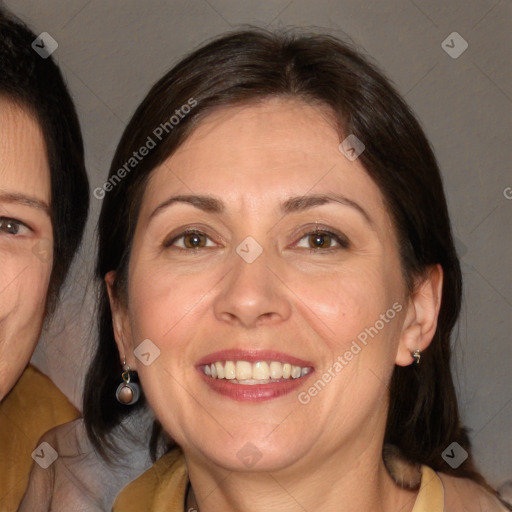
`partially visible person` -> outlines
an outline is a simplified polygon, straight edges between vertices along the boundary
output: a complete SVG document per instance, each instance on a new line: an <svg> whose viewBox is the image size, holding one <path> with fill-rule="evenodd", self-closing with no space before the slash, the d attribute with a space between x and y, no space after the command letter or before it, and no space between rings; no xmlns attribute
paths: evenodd
<svg viewBox="0 0 512 512"><path fill-rule="evenodd" d="M41 435L50 428L77 418L81 414L48 378L29 363L45 322L49 319L57 304L60 290L81 240L87 217L89 204L89 187L85 168L82 136L75 108L60 71L52 58L42 58L31 46L37 35L4 9L0 7L0 511L17 510L27 484L34 450ZM48 455L42 449L34 455L42 459Z"/></svg>

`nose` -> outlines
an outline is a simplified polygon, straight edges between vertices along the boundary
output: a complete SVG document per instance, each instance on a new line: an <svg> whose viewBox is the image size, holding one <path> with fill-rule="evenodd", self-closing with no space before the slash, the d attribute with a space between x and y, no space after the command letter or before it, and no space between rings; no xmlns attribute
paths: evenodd
<svg viewBox="0 0 512 512"><path fill-rule="evenodd" d="M263 325L273 325L287 320L290 316L292 309L290 301L290 292L276 268L270 268L265 251L255 261L248 263L235 252L232 256L232 269L221 282L219 294L215 297L214 311L216 318L221 321L248 328L252 328Z"/></svg>

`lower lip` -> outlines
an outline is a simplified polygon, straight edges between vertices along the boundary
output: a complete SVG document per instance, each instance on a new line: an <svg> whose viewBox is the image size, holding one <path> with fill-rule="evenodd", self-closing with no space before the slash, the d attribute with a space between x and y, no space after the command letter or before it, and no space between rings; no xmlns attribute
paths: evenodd
<svg viewBox="0 0 512 512"><path fill-rule="evenodd" d="M237 401L250 401L254 402L261 401L265 401L281 397L301 387L304 383L314 372L313 370L308 374L297 379L284 380L280 382L250 385L237 384L225 379L215 379L206 375L200 368L199 371L205 382L211 389L217 393Z"/></svg>

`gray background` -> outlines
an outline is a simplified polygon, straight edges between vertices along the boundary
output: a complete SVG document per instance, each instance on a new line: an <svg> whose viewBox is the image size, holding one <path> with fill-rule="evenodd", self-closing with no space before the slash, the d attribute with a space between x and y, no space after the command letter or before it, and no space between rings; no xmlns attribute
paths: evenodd
<svg viewBox="0 0 512 512"><path fill-rule="evenodd" d="M355 42L379 64L420 118L441 164L465 280L465 300L455 355L454 367L464 421L471 429L477 460L490 482L496 485L512 477L511 307L512 199L505 198L507 187L512 187L511 159L512 89L511 53L512 33L512 0L396 0L384 2L280 0L266 1L214 0L137 1L133 0L8 0L3 3L31 25L36 33L47 32L60 44L54 55L69 83L82 120L92 190L104 183L112 154L126 122L149 88L177 59L209 38L245 22L268 27L295 25L321 30ZM102 201L92 197L92 209L85 243L66 288L62 307L45 332L33 360L75 403L79 405L84 372L92 352L91 343L95 336L94 309L95 302L91 276L95 247L94 228ZM440 45L455 30L470 44L467 50L455 60Z"/></svg>

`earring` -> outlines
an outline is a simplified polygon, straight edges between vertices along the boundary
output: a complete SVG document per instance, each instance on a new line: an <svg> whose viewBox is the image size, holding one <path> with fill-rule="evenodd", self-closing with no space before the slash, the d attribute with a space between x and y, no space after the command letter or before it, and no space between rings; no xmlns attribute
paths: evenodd
<svg viewBox="0 0 512 512"><path fill-rule="evenodd" d="M116 399L124 405L132 405L138 401L140 396L140 386L136 383L131 381L131 378L134 373L130 369L128 365L126 365L126 360L124 360L123 365L123 371L121 376L123 381L124 382L120 383L116 391Z"/></svg>
<svg viewBox="0 0 512 512"><path fill-rule="evenodd" d="M414 358L416 364L419 364L420 362L421 356L421 352L420 350L416 350L412 353L412 357Z"/></svg>

